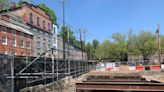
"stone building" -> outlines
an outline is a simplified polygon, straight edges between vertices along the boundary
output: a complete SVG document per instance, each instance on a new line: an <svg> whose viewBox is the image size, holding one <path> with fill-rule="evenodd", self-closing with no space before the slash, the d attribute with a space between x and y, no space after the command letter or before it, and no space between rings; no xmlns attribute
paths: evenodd
<svg viewBox="0 0 164 92"><path fill-rule="evenodd" d="M87 60L87 53L83 50L81 48L77 47L72 44L66 42L65 45L65 57L66 59L79 60ZM63 59L63 41L62 37L58 37L58 47L57 45L58 49L58 58Z"/></svg>

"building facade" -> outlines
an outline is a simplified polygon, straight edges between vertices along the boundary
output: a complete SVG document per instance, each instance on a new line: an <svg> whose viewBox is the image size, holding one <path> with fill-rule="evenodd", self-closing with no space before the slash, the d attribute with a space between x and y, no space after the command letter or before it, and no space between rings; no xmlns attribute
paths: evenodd
<svg viewBox="0 0 164 92"><path fill-rule="evenodd" d="M18 16L23 19L30 28L30 32L33 33L33 55L31 55L35 57L39 55L45 51L51 48L53 44L53 39L52 41L53 35L53 26L52 19L48 14L47 15L43 9L35 5L26 3L27 2L22 2L24 3L20 6L22 7L17 7L9 9L9 12Z"/></svg>
<svg viewBox="0 0 164 92"><path fill-rule="evenodd" d="M26 23L21 19L17 16L10 14L6 13L8 14L4 14L0 15L0 42L1 40L0 45L0 54L5 54L19 56L31 56L33 52L32 47L32 43L33 35L30 31L29 33L30 28L27 25L26 27Z"/></svg>
<svg viewBox="0 0 164 92"><path fill-rule="evenodd" d="M57 39L58 43L58 47L57 45L58 49L58 58L63 59L63 53L65 53L65 58L67 59L78 60L87 60L87 55L86 51L85 51L80 48L73 45L69 43L65 43L65 52L63 50L63 41L62 37L58 37L58 41Z"/></svg>

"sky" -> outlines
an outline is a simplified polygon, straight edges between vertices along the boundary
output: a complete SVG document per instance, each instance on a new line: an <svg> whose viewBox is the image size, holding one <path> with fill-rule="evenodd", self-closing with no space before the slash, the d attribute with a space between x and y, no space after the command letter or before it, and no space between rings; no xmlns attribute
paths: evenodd
<svg viewBox="0 0 164 92"><path fill-rule="evenodd" d="M79 38L79 29L86 31L86 42L90 42L94 39L96 39L102 42L106 39L111 39L112 34L118 32L125 34L127 34L130 29L134 31L134 33L137 33L142 30L147 31L151 31L155 33L157 28L157 23L161 24L160 25L161 34L164 34L164 4L164 0L65 0L65 9L66 25L70 26L71 28L74 32L77 38ZM35 4L44 3L48 6L55 11L58 21L59 24L62 25L62 0L28 0ZM19 1L17 0L12 0L15 1Z"/></svg>

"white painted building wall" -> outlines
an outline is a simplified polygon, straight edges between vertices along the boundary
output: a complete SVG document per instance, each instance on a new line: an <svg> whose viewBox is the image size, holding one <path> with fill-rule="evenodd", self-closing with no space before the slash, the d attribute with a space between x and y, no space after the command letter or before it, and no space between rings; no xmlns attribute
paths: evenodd
<svg viewBox="0 0 164 92"><path fill-rule="evenodd" d="M58 34L58 29L56 25L53 24L53 48L58 49L58 43L57 40L58 42L57 38L58 40L57 32ZM57 54L57 51L55 51L55 54Z"/></svg>

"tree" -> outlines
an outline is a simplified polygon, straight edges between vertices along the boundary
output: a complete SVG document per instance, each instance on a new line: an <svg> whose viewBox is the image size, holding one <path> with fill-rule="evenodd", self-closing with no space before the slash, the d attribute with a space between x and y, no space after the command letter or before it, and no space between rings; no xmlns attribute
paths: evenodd
<svg viewBox="0 0 164 92"><path fill-rule="evenodd" d="M93 49L93 53L94 55L97 48L99 45L99 41L96 39L95 38L92 42ZM96 57L94 56L92 57L96 59Z"/></svg>
<svg viewBox="0 0 164 92"><path fill-rule="evenodd" d="M22 2L30 3L29 0L19 0L16 5L18 7L19 7L24 3Z"/></svg>
<svg viewBox="0 0 164 92"><path fill-rule="evenodd" d="M95 49L99 46L99 41L96 39L95 38L92 42L94 50Z"/></svg>
<svg viewBox="0 0 164 92"><path fill-rule="evenodd" d="M56 15L54 11L44 4L42 3L43 4L39 4L39 8L40 7L48 14L52 17L53 21L54 24L58 26L57 19Z"/></svg>
<svg viewBox="0 0 164 92"><path fill-rule="evenodd" d="M127 47L128 55L132 55L137 56L141 54L137 46L136 45L137 38L136 34L134 34L132 30L129 30L128 34L127 43Z"/></svg>
<svg viewBox="0 0 164 92"><path fill-rule="evenodd" d="M121 43L121 44L125 42L126 37L127 36L121 33L113 33L112 36L112 40L113 38L116 43Z"/></svg>
<svg viewBox="0 0 164 92"><path fill-rule="evenodd" d="M155 34L152 34L150 31L146 32L145 31L141 31L138 36L137 36L135 40L137 40L135 42L138 49L142 55L144 60L148 60L151 55L152 57L153 53L154 55L157 50L157 46Z"/></svg>
<svg viewBox="0 0 164 92"><path fill-rule="evenodd" d="M114 47L118 49L115 49L115 52L117 52L117 56L119 59L119 60L123 61L127 61L128 54L126 53L128 53L127 50L128 48L126 39L126 35L121 33L116 33L112 34L112 37L114 41L113 45L116 46Z"/></svg>
<svg viewBox="0 0 164 92"><path fill-rule="evenodd" d="M23 1L21 0L19 0L16 5L18 7L20 7L22 5Z"/></svg>
<svg viewBox="0 0 164 92"><path fill-rule="evenodd" d="M94 54L96 58L101 59L107 60L116 61L120 60L120 54L117 52L119 52L118 45L109 41L110 40L106 40L98 46L95 52L95 54Z"/></svg>
<svg viewBox="0 0 164 92"><path fill-rule="evenodd" d="M85 47L86 51L87 51L87 55L89 60L92 59L93 59L93 48L92 44L88 42Z"/></svg>
<svg viewBox="0 0 164 92"><path fill-rule="evenodd" d="M164 36L162 35L161 34L160 38L161 50L162 55L164 52Z"/></svg>

